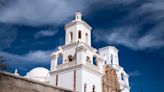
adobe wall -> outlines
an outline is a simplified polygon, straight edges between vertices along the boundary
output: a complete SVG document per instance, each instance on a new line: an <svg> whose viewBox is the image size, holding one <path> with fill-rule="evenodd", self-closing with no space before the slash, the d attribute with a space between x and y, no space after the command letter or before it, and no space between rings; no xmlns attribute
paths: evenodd
<svg viewBox="0 0 164 92"><path fill-rule="evenodd" d="M0 92L73 92L73 91L66 89L58 87L57 87L44 83L32 80L19 76L9 73L5 72L1 72L0 70Z"/></svg>

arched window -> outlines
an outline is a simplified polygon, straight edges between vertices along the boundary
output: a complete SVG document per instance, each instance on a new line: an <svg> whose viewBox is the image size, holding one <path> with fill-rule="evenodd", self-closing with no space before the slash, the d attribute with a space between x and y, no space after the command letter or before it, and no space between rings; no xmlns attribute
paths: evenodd
<svg viewBox="0 0 164 92"><path fill-rule="evenodd" d="M85 82L84 87L84 92L87 92L87 84Z"/></svg>
<svg viewBox="0 0 164 92"><path fill-rule="evenodd" d="M82 37L81 32L82 31L79 31L78 34L78 38L81 39L81 35Z"/></svg>
<svg viewBox="0 0 164 92"><path fill-rule="evenodd" d="M63 62L63 55L61 54L59 54L58 58L57 65L59 65L63 63L62 60Z"/></svg>
<svg viewBox="0 0 164 92"><path fill-rule="evenodd" d="M86 33L86 43L88 43L88 33Z"/></svg>
<svg viewBox="0 0 164 92"><path fill-rule="evenodd" d="M73 32L70 32L69 35L69 41L72 41L73 39Z"/></svg>

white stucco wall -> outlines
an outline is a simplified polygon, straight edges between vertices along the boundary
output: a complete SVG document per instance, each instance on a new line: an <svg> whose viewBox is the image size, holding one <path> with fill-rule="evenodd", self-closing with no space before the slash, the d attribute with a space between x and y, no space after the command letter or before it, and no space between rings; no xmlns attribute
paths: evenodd
<svg viewBox="0 0 164 92"><path fill-rule="evenodd" d="M92 92L93 86L94 84L95 86L95 91L98 92L102 92L102 85L101 80L101 76L100 76L96 74L94 74L85 70L82 70L82 90L79 92L84 92L84 86L85 82L87 85L86 90L87 88L86 92Z"/></svg>

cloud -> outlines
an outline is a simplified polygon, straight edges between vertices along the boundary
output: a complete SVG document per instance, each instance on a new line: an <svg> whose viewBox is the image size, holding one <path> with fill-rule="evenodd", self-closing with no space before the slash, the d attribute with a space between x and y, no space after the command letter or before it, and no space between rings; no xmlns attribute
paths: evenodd
<svg viewBox="0 0 164 92"><path fill-rule="evenodd" d="M7 2L5 6L0 11L0 22L4 23L19 24L30 25L32 26L47 25L51 24L49 25L59 24L66 20L71 16L78 10L82 10L84 8L83 4L85 4L79 0L73 1L75 0L70 0L69 2L65 0L59 0L61 1L55 0L32 0L34 1L26 0L9 0L11 1Z"/></svg>
<svg viewBox="0 0 164 92"><path fill-rule="evenodd" d="M36 38L49 37L54 36L57 32L58 31L47 30L43 30L41 31L40 31L35 34L35 38L38 39Z"/></svg>
<svg viewBox="0 0 164 92"><path fill-rule="evenodd" d="M100 5L100 1L104 3L102 6L97 8L111 8L108 10L112 10L112 12L116 14L117 11L113 11L112 9L112 5L116 6L119 5L116 10L121 10L122 9L129 10L127 15L125 16L121 15L121 19L117 20L117 22L115 23L110 23L114 25L114 27L109 24L108 24L111 20L107 19L103 21L110 21L109 22L103 24L104 26L108 26L108 28L107 29L101 28L97 29L96 27L95 31L93 31L97 42L98 41L104 41L109 44L120 44L129 47L133 49L148 49L155 48L155 49L164 47L163 46L163 36L164 34L162 34L164 29L163 25L164 15L164 5L163 7L164 1L162 0L149 0L151 1L142 0L142 2L137 0L115 0L105 1L105 2L101 0L89 1L71 0L68 2L65 0L60 1L56 0L33 0L32 2L29 0L8 0L8 1L4 7L0 9L0 22L4 23L26 25L36 26L47 25L58 25L65 22L67 20L78 10L82 11L83 12L89 12L94 11L95 8L91 8L90 6ZM57 33L50 31L52 30L47 30L43 31L40 31L35 34L35 38L37 38L51 36L55 35ZM149 31L140 36L140 34L138 34L142 31ZM144 27L147 26L152 26L150 29L145 29ZM99 34L104 35L104 37L103 38L98 35ZM10 44L14 41L3 41L5 42L9 42ZM154 22L153 26L149 24L150 24ZM105 14L101 13L106 16L106 12ZM95 15L99 15L97 14L92 14ZM124 9L127 8L129 9ZM122 15L122 10L121 13ZM124 10L123 13L124 15Z"/></svg>
<svg viewBox="0 0 164 92"><path fill-rule="evenodd" d="M163 24L164 26L164 20L163 22L156 26L156 27L149 31L149 33L148 33L142 37L138 40L138 46L142 48L152 48L152 47L157 49L163 47L164 47L164 29Z"/></svg>
<svg viewBox="0 0 164 92"><path fill-rule="evenodd" d="M39 50L35 51L34 51L24 54L20 55L7 52L2 52L1 50L0 55L1 56L3 56L6 62L4 63L6 63L8 67L7 66L8 71L12 72L16 69L18 69L18 71L22 74L20 75L25 75L25 73L32 69L32 68L40 66L40 67L44 67L48 66L48 68L51 60L51 52L53 51L49 50L45 51Z"/></svg>
<svg viewBox="0 0 164 92"><path fill-rule="evenodd" d="M94 33L95 39L95 41L104 41L109 44L114 44L123 45L130 48L135 50L152 49L158 49L164 47L164 34L162 25L160 25L155 28L151 30L147 33L142 36L140 36L138 27L130 26L132 27L128 26L130 27L123 26L125 27L116 28L112 30L108 29L106 31L108 32L99 34L97 33L101 31L102 30L96 30L98 31ZM102 35L104 35L103 37L101 35ZM159 28L162 27L161 29Z"/></svg>
<svg viewBox="0 0 164 92"><path fill-rule="evenodd" d="M69 2L66 0L32 0L34 1L26 0L7 0L9 1L5 2L5 6L0 10L0 22L5 23L30 25L32 26L49 25L61 24L62 23L69 19L70 15L71 16L77 11L87 12L88 8L91 4L97 3L101 1L102 2L101 0L88 1L74 0L69 0ZM125 4L129 4L134 2L137 0L112 0L108 2L105 1L106 3L111 4L118 4L120 3Z"/></svg>
<svg viewBox="0 0 164 92"><path fill-rule="evenodd" d="M0 52L0 55L4 57L9 64L16 65L25 65L31 63L35 64L38 63L42 64L43 63L50 62L50 57L51 59L50 55L51 51L43 51L39 50L37 51L30 52L28 53L23 55L19 55L6 52Z"/></svg>
<svg viewBox="0 0 164 92"><path fill-rule="evenodd" d="M134 77L139 76L142 74L140 72L136 70L137 71L135 71L128 73L130 77Z"/></svg>
<svg viewBox="0 0 164 92"><path fill-rule="evenodd" d="M154 1L156 0L151 0L151 2L145 2L131 10L125 15L127 16L122 18L124 19L117 20L118 22L118 24L113 26L112 27L107 25L106 23L107 28L100 28L96 30L94 34L95 38L95 41L103 41L109 44L116 45L122 45L130 48L135 50L154 49L159 49L164 47L164 6L163 7L164 1L160 0ZM103 38L102 36L103 34Z"/></svg>

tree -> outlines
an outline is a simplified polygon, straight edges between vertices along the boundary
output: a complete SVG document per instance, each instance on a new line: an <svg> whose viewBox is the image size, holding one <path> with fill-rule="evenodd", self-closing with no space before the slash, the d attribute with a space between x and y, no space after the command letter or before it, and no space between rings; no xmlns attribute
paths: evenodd
<svg viewBox="0 0 164 92"><path fill-rule="evenodd" d="M0 56L0 70L5 71L7 70L7 64L5 64L5 60L3 56Z"/></svg>

